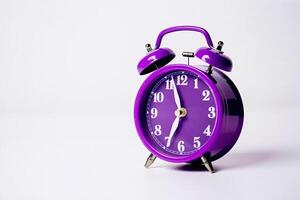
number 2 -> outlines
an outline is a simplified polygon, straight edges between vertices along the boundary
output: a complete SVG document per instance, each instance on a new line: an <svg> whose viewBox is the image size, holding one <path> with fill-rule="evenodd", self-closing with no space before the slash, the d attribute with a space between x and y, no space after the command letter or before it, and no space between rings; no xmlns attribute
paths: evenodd
<svg viewBox="0 0 300 200"><path fill-rule="evenodd" d="M202 94L203 98L202 100L205 101L209 101L210 99L210 91L208 90L203 90Z"/></svg>

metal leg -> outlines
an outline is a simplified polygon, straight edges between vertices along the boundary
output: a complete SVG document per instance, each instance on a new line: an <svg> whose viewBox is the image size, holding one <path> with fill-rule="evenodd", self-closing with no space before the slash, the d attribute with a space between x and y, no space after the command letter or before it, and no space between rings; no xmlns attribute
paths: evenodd
<svg viewBox="0 0 300 200"><path fill-rule="evenodd" d="M210 173L214 173L214 170L212 164L206 157L202 156L201 159L201 160L203 164Z"/></svg>
<svg viewBox="0 0 300 200"><path fill-rule="evenodd" d="M156 158L156 156L151 153L147 159L145 165L143 165L147 168L148 168L152 165Z"/></svg>

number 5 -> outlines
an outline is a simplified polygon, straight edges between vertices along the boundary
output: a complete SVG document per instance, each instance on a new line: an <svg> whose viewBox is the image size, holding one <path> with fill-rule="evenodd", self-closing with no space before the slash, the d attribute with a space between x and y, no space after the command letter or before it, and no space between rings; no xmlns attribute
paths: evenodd
<svg viewBox="0 0 300 200"><path fill-rule="evenodd" d="M194 148L199 148L201 145L200 140L199 142L200 137L194 137L194 146L193 144Z"/></svg>

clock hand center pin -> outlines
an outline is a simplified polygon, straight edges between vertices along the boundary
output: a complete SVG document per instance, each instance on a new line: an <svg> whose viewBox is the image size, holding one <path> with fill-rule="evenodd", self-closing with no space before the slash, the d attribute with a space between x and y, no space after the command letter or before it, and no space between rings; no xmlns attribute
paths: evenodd
<svg viewBox="0 0 300 200"><path fill-rule="evenodd" d="M187 115L187 111L186 108L180 107L182 108L178 108L175 112L175 116L180 117L185 117Z"/></svg>

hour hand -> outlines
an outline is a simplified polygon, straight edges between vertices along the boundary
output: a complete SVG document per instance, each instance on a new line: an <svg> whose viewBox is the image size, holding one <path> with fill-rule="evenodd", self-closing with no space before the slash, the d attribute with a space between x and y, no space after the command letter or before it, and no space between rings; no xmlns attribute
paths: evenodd
<svg viewBox="0 0 300 200"><path fill-rule="evenodd" d="M175 112L176 117L172 125L169 136L165 137L167 141L166 147L170 147L172 138L174 135L178 127L180 120L180 118L185 117L187 114L187 112L185 108L178 108Z"/></svg>
<svg viewBox="0 0 300 200"><path fill-rule="evenodd" d="M167 142L166 147L170 147L172 138L175 133L176 130L179 124L179 118L181 117L177 116L174 121L171 128L170 133L168 137L165 138L167 138Z"/></svg>

